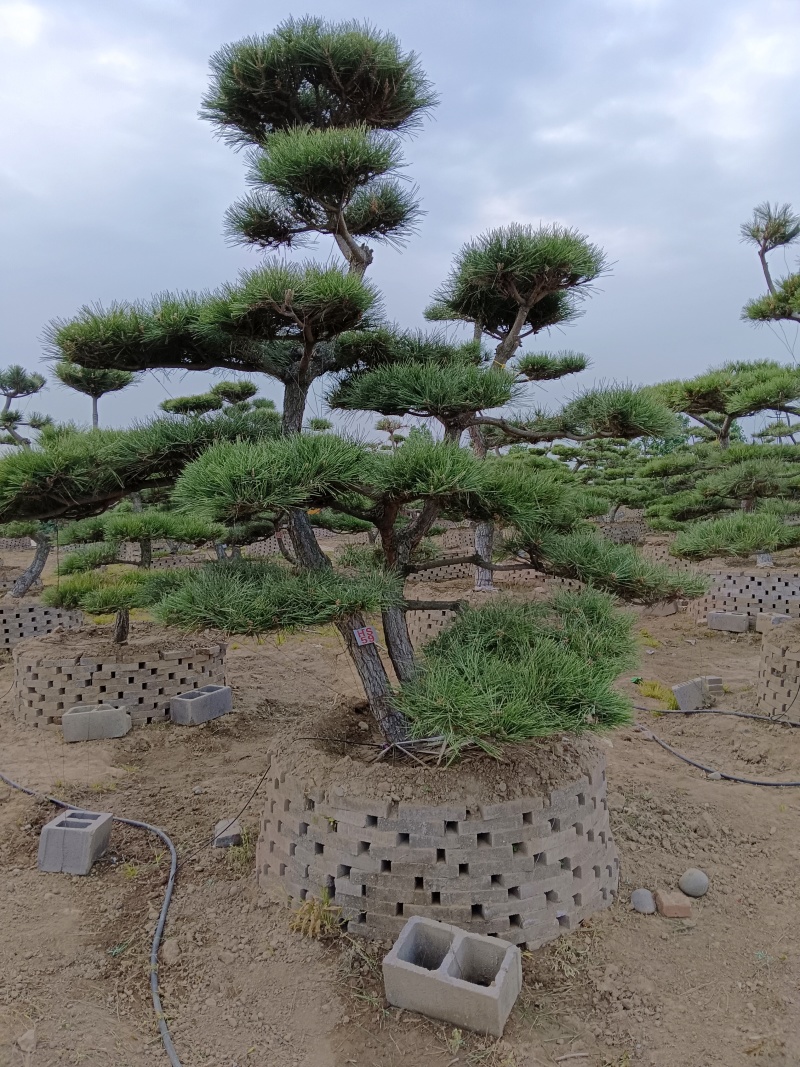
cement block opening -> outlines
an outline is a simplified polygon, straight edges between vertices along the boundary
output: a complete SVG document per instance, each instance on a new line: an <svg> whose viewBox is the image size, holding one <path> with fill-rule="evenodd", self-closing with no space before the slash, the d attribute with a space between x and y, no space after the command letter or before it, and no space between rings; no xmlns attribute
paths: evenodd
<svg viewBox="0 0 800 1067"><path fill-rule="evenodd" d="M496 945L470 938L466 936L457 947L447 969L450 976L475 985L486 987L492 986L495 982L506 955L508 946L506 942L500 942Z"/></svg>
<svg viewBox="0 0 800 1067"><path fill-rule="evenodd" d="M430 971L435 971L441 966L454 940L454 931L443 929L437 929L427 924L419 923L410 928L407 938L399 948L397 957L402 961Z"/></svg>

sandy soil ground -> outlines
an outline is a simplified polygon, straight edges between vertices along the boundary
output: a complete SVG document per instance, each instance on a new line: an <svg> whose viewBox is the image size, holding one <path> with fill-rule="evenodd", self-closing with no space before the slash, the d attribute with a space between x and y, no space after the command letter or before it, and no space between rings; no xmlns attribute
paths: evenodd
<svg viewBox="0 0 800 1067"><path fill-rule="evenodd" d="M173 837L182 858L160 969L165 1011L184 1067L363 1067L538 1067L625 1067L705 1064L726 1067L789 1067L800 1062L800 921L797 888L799 792L711 781L630 728L608 738L610 806L624 871L619 902L578 932L524 958L525 987L500 1043L461 1032L385 1007L380 978L381 947L341 938L321 944L289 931L290 910L259 893L253 879L255 832L260 806L257 792L242 817L251 834L242 848L224 853L207 847L214 822L241 809L261 781L270 735L310 710L359 701L358 685L335 633L322 631L275 642L233 641L228 676L234 686L236 714L196 729L151 725L117 741L65 746L56 728L37 731L14 723L11 705L12 666L0 667L0 769L18 781L83 805L157 823ZM37 833L54 809L0 785L0 1065L31 1067L80 1064L132 1067L166 1062L148 996L150 942L169 863L157 838L116 827L111 851L86 879L38 874L36 868ZM759 649L756 637L712 634L682 616L642 620L641 676L671 684L705 673L723 676L730 708L752 709ZM680 750L727 771L770 780L800 779L800 735L784 727L712 716L658 717L643 710L637 718ZM689 865L706 869L712 886L686 921L636 915L627 904L633 887L671 887ZM16 1039L33 1028L37 1047L24 1053Z"/></svg>

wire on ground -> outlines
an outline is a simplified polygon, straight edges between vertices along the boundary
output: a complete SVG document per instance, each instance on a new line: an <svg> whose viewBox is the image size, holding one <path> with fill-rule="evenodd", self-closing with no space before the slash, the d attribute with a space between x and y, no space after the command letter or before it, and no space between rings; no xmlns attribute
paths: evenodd
<svg viewBox="0 0 800 1067"><path fill-rule="evenodd" d="M158 982L158 952L173 891L177 869L177 853L169 836L159 828L138 820L113 816L113 821L155 834L169 849L171 860L170 870L165 892L164 899L151 946L150 961L150 986L153 1005L162 1041L172 1067L182 1067L170 1035L161 1003ZM61 808L76 810L73 805L58 798L39 793L14 781L0 771L0 780L10 787L38 799L44 799Z"/></svg>

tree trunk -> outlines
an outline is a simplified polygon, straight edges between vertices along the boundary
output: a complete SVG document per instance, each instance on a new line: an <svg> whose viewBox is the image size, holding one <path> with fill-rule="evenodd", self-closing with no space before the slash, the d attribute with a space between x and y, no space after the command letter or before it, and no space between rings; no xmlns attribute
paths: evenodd
<svg viewBox="0 0 800 1067"><path fill-rule="evenodd" d="M616 517L621 507L621 503L617 503L613 505L608 514L608 521L612 523L616 521Z"/></svg>
<svg viewBox="0 0 800 1067"><path fill-rule="evenodd" d="M293 566L297 566L297 559L290 550L285 539L283 529L276 534L279 550L284 559Z"/></svg>
<svg viewBox="0 0 800 1067"><path fill-rule="evenodd" d="M130 613L128 608L117 609L113 626L113 631L112 635L114 643L119 644L126 642L128 638L130 625Z"/></svg>
<svg viewBox="0 0 800 1067"><path fill-rule="evenodd" d="M300 384L296 379L286 381L284 388L284 397L282 417L282 434L301 433L309 386Z"/></svg>
<svg viewBox="0 0 800 1067"><path fill-rule="evenodd" d="M372 713L383 736L390 742L406 740L409 734L408 724L404 716L391 706L391 689L387 675L376 645L372 644L360 646L356 642L354 630L365 627L366 623L360 612L336 621L336 626L344 641L360 679Z"/></svg>
<svg viewBox="0 0 800 1067"><path fill-rule="evenodd" d="M217 561L222 561L227 559L224 545L215 541L213 545Z"/></svg>
<svg viewBox="0 0 800 1067"><path fill-rule="evenodd" d="M11 590L11 596L17 598L24 597L35 581L40 577L49 556L51 545L49 538L41 533L36 533L33 538L36 543L36 548L33 560L26 570L15 581Z"/></svg>
<svg viewBox="0 0 800 1067"><path fill-rule="evenodd" d="M315 536L310 520L306 512L299 509L293 509L289 512L288 527L296 558L302 567L310 569L318 569L332 566L330 561L320 547Z"/></svg>
<svg viewBox="0 0 800 1067"><path fill-rule="evenodd" d="M494 538L494 527L492 523L483 522L476 525L474 542L476 554L491 563ZM475 580L474 591L491 592L496 590L493 580L493 572L476 564L475 571Z"/></svg>
<svg viewBox="0 0 800 1067"><path fill-rule="evenodd" d="M410 640L407 626L405 609L401 607L391 607L383 610L382 615L383 626L387 649L398 680L402 683L410 681L415 673L415 661L414 650Z"/></svg>
<svg viewBox="0 0 800 1067"><path fill-rule="evenodd" d="M152 565L152 542L150 538L139 540L140 551L141 557L140 562L140 566L145 569L149 569Z"/></svg>
<svg viewBox="0 0 800 1067"><path fill-rule="evenodd" d="M97 429L99 424L98 413L98 397L92 397L92 423L93 429Z"/></svg>
<svg viewBox="0 0 800 1067"><path fill-rule="evenodd" d="M236 559L238 560L242 558L241 549L241 545L232 545L230 552L230 559Z"/></svg>

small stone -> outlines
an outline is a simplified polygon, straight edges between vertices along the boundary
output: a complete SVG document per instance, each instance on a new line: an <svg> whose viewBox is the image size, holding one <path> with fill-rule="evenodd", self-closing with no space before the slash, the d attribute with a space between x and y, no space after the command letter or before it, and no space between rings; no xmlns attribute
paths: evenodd
<svg viewBox="0 0 800 1067"><path fill-rule="evenodd" d="M232 952L228 950L222 950L218 955L219 960L225 964L233 964L236 960L236 955Z"/></svg>
<svg viewBox="0 0 800 1067"><path fill-rule="evenodd" d="M496 786L496 791L500 793L506 793L508 788L506 781L499 781Z"/></svg>
<svg viewBox="0 0 800 1067"><path fill-rule="evenodd" d="M169 965L175 965L179 961L181 954L179 943L177 939L173 938L164 943L161 948L161 961Z"/></svg>
<svg viewBox="0 0 800 1067"><path fill-rule="evenodd" d="M707 779L714 781L718 781L722 780L722 776L720 772L715 771L708 774Z"/></svg>
<svg viewBox="0 0 800 1067"><path fill-rule="evenodd" d="M659 914L668 918L691 918L692 911L690 899L679 892L658 890L655 894L655 901Z"/></svg>
<svg viewBox="0 0 800 1067"><path fill-rule="evenodd" d="M215 825L213 847L218 848L227 848L242 845L242 831L240 823L235 819L229 818L220 819Z"/></svg>
<svg viewBox="0 0 800 1067"><path fill-rule="evenodd" d="M349 1024L351 1020L349 1016L345 1015L346 1016L343 1016L341 1022L345 1025Z"/></svg>
<svg viewBox="0 0 800 1067"><path fill-rule="evenodd" d="M360 730L365 732L369 730L369 724L365 721L361 720L358 724Z"/></svg>
<svg viewBox="0 0 800 1067"><path fill-rule="evenodd" d="M702 897L707 893L709 886L709 880L707 875L702 870L695 868L689 868L681 877L678 884L682 892L691 897Z"/></svg>
<svg viewBox="0 0 800 1067"><path fill-rule="evenodd" d="M198 786L193 789L193 794L196 795L202 795L205 791L203 788Z"/></svg>
<svg viewBox="0 0 800 1067"><path fill-rule="evenodd" d="M36 1048L36 1035L34 1029L29 1029L17 1039L17 1044L23 1053L32 1053Z"/></svg>
<svg viewBox="0 0 800 1067"><path fill-rule="evenodd" d="M345 790L343 786L338 786L333 789L334 794L338 797L343 797L345 794Z"/></svg>
<svg viewBox="0 0 800 1067"><path fill-rule="evenodd" d="M644 914L654 914L656 911L656 904L652 893L648 889L641 888L634 891L631 895L630 901L633 908L637 913Z"/></svg>
<svg viewBox="0 0 800 1067"><path fill-rule="evenodd" d="M625 805L625 798L623 794L615 791L608 794L607 800L608 810L614 812L622 811Z"/></svg>

